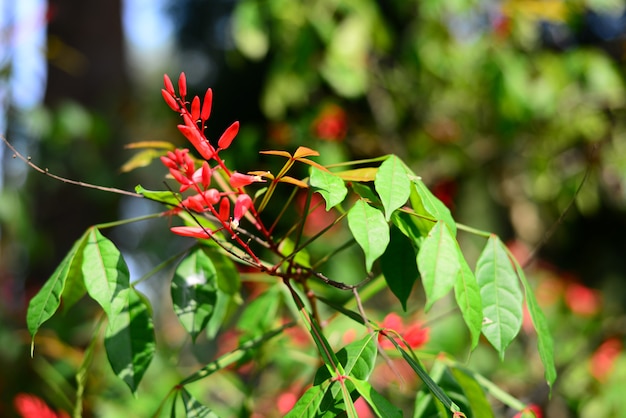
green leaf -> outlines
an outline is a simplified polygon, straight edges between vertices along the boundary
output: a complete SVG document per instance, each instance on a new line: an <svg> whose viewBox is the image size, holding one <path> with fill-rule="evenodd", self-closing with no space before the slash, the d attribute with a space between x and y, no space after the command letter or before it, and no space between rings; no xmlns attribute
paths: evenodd
<svg viewBox="0 0 626 418"><path fill-rule="evenodd" d="M406 311L406 304L416 280L419 276L419 272L416 263L411 261L416 260L416 254L411 242L397 227L392 227L390 233L390 242L380 261L382 272L389 287L392 292L398 299L401 303L404 310Z"/></svg>
<svg viewBox="0 0 626 418"><path fill-rule="evenodd" d="M459 368L453 367L449 369L456 381L463 391L464 393L473 416L484 418L494 418L493 411L482 387L476 380Z"/></svg>
<svg viewBox="0 0 626 418"><path fill-rule="evenodd" d="M421 276L427 299L424 310L427 311L432 307L432 304L447 294L454 286L461 267L458 257L458 246L455 239L446 224L442 221L438 221L429 233L423 243L417 256L417 263Z"/></svg>
<svg viewBox="0 0 626 418"><path fill-rule="evenodd" d="M217 287L226 294L231 295L238 293L241 287L241 282L239 273L233 261L224 254L216 249L211 247L204 247L203 249L205 253L211 260L217 274Z"/></svg>
<svg viewBox="0 0 626 418"><path fill-rule="evenodd" d="M460 264L460 268L457 279L454 286L455 292L455 297L463 318L470 332L472 341L471 346L472 351L477 346L481 332L483 319L482 302L479 286L475 276L468 264L459 248L457 247L458 258Z"/></svg>
<svg viewBox="0 0 626 418"><path fill-rule="evenodd" d="M123 308L109 317L109 322L106 332L104 343L108 358L112 368L116 375L128 385L132 392L136 391L141 380L155 353L155 341L153 324L148 301L132 288L127 288L119 293L117 297L125 302Z"/></svg>
<svg viewBox="0 0 626 418"><path fill-rule="evenodd" d="M303 267L311 268L309 252L304 248L299 251L292 257L294 263ZM289 257L293 252L296 249L295 244L292 240L288 238L284 238L279 245L278 249L285 257ZM282 270L286 272L290 264L287 260L281 266Z"/></svg>
<svg viewBox="0 0 626 418"><path fill-rule="evenodd" d="M206 406L202 404L196 399L185 388L181 388L181 396L184 406L187 418L217 418L218 416L211 409Z"/></svg>
<svg viewBox="0 0 626 418"><path fill-rule="evenodd" d="M551 388L556 379L557 375L554 359L554 345L552 336L549 329L547 321L524 274L523 270L515 258L509 252L509 254L515 265L516 271L521 281L524 288L526 301L531 318L533 324L537 334L537 343L539 354L545 369L545 377L548 384Z"/></svg>
<svg viewBox="0 0 626 418"><path fill-rule="evenodd" d="M333 207L342 202L345 198L348 191L343 180L332 173L321 170L315 167L311 167L310 183L313 188L322 195L326 203L326 211L329 211Z"/></svg>
<svg viewBox="0 0 626 418"><path fill-rule="evenodd" d="M217 273L210 257L200 248L196 248L179 264L172 280L171 295L175 312L179 320L195 342L196 338L205 328L214 311L217 297Z"/></svg>
<svg viewBox="0 0 626 418"><path fill-rule="evenodd" d="M426 222L424 220L405 212L394 212L391 218L392 222L411 242L415 249L420 248L424 240L434 223L428 221L428 228L420 228L419 222Z"/></svg>
<svg viewBox="0 0 626 418"><path fill-rule="evenodd" d="M449 210L442 201L438 199L426 186L421 179L417 177L413 177L412 180L419 199L412 198L412 203L414 210L418 213L422 213L417 209L421 206L430 215L437 220L443 220L449 228L453 236L456 236L456 224Z"/></svg>
<svg viewBox="0 0 626 418"><path fill-rule="evenodd" d="M80 269L81 255L87 233L85 233L80 239L76 241L72 247L51 276L44 285L31 300L28 307L26 319L27 321L27 326L33 340L41 325L53 316L56 312L60 305L62 296L66 292L65 287L68 280L82 281L82 273Z"/></svg>
<svg viewBox="0 0 626 418"><path fill-rule="evenodd" d="M476 271L476 278L479 284L483 308L483 322L482 331L485 336L498 352L503 360L505 350L520 330L522 321L523 295L519 284L518 277L513 267L506 248L497 236L492 235L489 239L477 262Z"/></svg>
<svg viewBox="0 0 626 418"><path fill-rule="evenodd" d="M180 203L181 197L179 194L168 191L153 191L145 189L140 185L137 185L135 188L136 193L140 194L146 198L164 204L176 206Z"/></svg>
<svg viewBox="0 0 626 418"><path fill-rule="evenodd" d="M361 197L365 200L375 204L380 203L380 199L372 189L367 185L361 183L353 182L351 185L352 190Z"/></svg>
<svg viewBox="0 0 626 418"><path fill-rule="evenodd" d="M370 272L374 261L383 254L389 242L389 227L382 213L378 210L370 206L362 200L358 200L350 210L347 215L349 227L355 239L365 254L366 271Z"/></svg>
<svg viewBox="0 0 626 418"><path fill-rule="evenodd" d="M401 410L392 404L375 390L367 381L351 378L350 381L355 387L359 393L365 400L379 417L391 418L396 417L402 417L403 415Z"/></svg>
<svg viewBox="0 0 626 418"><path fill-rule="evenodd" d="M259 335L269 330L274 324L277 318L277 312L280 300L279 287L273 286L255 299L246 307L237 323L237 328L242 331L250 335L255 336Z"/></svg>
<svg viewBox="0 0 626 418"><path fill-rule="evenodd" d="M374 368L377 354L377 346L376 341L373 335L369 334L362 339L351 343L336 352L336 357L339 363L343 366L345 374L356 377L358 379L367 380L371 374ZM322 366L318 370L314 379L314 384L318 384L332 377L327 368Z"/></svg>
<svg viewBox="0 0 626 418"><path fill-rule="evenodd" d="M285 415L285 418L309 418L318 417L322 411L321 408L326 392L331 384L325 383L320 385L315 385L309 388L299 399L289 413Z"/></svg>
<svg viewBox="0 0 626 418"><path fill-rule="evenodd" d="M109 318L125 307L124 298L118 299L119 293L130 288L130 277L128 268L120 252L111 241L102 235L98 229L92 227L87 231L85 244L83 252L82 269L85 286L89 294L103 309Z"/></svg>
<svg viewBox="0 0 626 418"><path fill-rule="evenodd" d="M409 198L411 191L411 182L409 178L403 162L396 155L392 155L382 163L376 175L375 182L376 190L381 199L385 212L385 219L389 221L392 213L397 209L405 205Z"/></svg>

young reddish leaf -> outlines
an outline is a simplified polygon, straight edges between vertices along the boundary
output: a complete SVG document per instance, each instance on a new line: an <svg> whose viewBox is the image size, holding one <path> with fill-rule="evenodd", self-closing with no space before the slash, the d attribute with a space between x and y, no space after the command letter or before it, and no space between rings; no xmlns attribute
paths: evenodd
<svg viewBox="0 0 626 418"><path fill-rule="evenodd" d="M367 271L370 272L374 261L383 254L389 242L389 226L385 220L381 211L370 206L362 200L358 200L355 204L349 211L347 215L348 223L350 229L355 239L365 254L365 263Z"/></svg>
<svg viewBox="0 0 626 418"><path fill-rule="evenodd" d="M329 211L333 207L342 202L345 198L348 191L342 179L327 171L320 170L314 167L311 168L310 182L311 186L315 188L315 191L321 194L326 203L326 211Z"/></svg>
<svg viewBox="0 0 626 418"><path fill-rule="evenodd" d="M180 106L177 101L167 90L163 89L160 91L162 92L162 96L167 105L175 112L179 112L180 108Z"/></svg>
<svg viewBox="0 0 626 418"><path fill-rule="evenodd" d="M228 148L237 134L239 129L239 123L240 122L236 121L228 127L226 131L222 135L218 141L218 147L223 150Z"/></svg>
<svg viewBox="0 0 626 418"><path fill-rule="evenodd" d="M491 235L477 262L476 269L476 278L480 288L483 310L483 321L482 332L503 359L505 350L521 329L523 314L523 295L519 284L519 280L505 247L497 236Z"/></svg>
<svg viewBox="0 0 626 418"><path fill-rule="evenodd" d="M194 121L198 121L200 118L200 99L198 96L194 96L194 97L191 104L191 119Z"/></svg>
<svg viewBox="0 0 626 418"><path fill-rule="evenodd" d="M381 267L385 280L391 291L398 299L401 303L404 310L406 311L406 304L411 293L414 284L419 276L419 272L417 267L415 250L411 242L406 236L402 234L398 228L392 227L390 233L390 241L387 248L381 257L380 262Z"/></svg>
<svg viewBox="0 0 626 418"><path fill-rule="evenodd" d="M301 180L296 179L290 176L283 176L278 179L279 182L292 184L296 186L304 189L308 188L308 184Z"/></svg>
<svg viewBox="0 0 626 418"><path fill-rule="evenodd" d="M318 168L319 170L328 172L329 170L323 166L316 162L306 158L297 158L296 160L302 163Z"/></svg>
<svg viewBox="0 0 626 418"><path fill-rule="evenodd" d="M319 152L318 152L307 147L301 146L295 151L295 152L293 156L294 159L298 159L298 160L305 157L314 156L320 156Z"/></svg>
<svg viewBox="0 0 626 418"><path fill-rule="evenodd" d="M213 231L201 227L179 226L177 227L171 227L170 230L175 234L187 237L191 237L201 239L207 239L211 236Z"/></svg>
<svg viewBox="0 0 626 418"><path fill-rule="evenodd" d="M212 103L212 91L209 87L206 92L204 98L200 118L203 122L209 119L211 113Z"/></svg>
<svg viewBox="0 0 626 418"><path fill-rule="evenodd" d="M460 265L459 273L454 287L455 293L455 297L463 318L470 332L472 341L470 349L474 349L478 344L482 326L482 302L480 294L480 290L475 276L464 257L458 246L456 247Z"/></svg>
<svg viewBox="0 0 626 418"><path fill-rule="evenodd" d="M82 253L86 240L87 232L78 240L77 240L51 276L37 293L31 300L28 307L26 318L28 328L33 340L41 325L53 316L59 308L62 296L67 292L65 288L67 280L78 282L83 282L82 272L80 268L80 264L82 260Z"/></svg>
<svg viewBox="0 0 626 418"><path fill-rule="evenodd" d="M392 155L382 163L375 177L375 187L385 210L385 219L389 222L392 212L405 205L409 198L411 191L411 182L409 178L403 162L396 155Z"/></svg>
<svg viewBox="0 0 626 418"><path fill-rule="evenodd" d="M424 308L427 312L432 306L432 304L447 294L454 286L461 267L458 258L456 241L446 224L442 221L438 221L424 240L417 256L417 264L422 277L422 281L425 291L427 300Z"/></svg>
<svg viewBox="0 0 626 418"><path fill-rule="evenodd" d="M184 100L186 96L187 92L187 88L186 77L184 72L181 72L178 81L179 95L182 100Z"/></svg>
<svg viewBox="0 0 626 418"><path fill-rule="evenodd" d="M181 261L176 269L171 286L171 295L175 313L183 326L191 336L194 342L198 336L206 327L215 307L217 295L217 272L211 260L201 248L197 248Z"/></svg>
<svg viewBox="0 0 626 418"><path fill-rule="evenodd" d="M93 227L87 232L82 261L82 271L87 292L103 309L109 318L120 312L124 307L124 300L118 298L119 293L130 288L130 274L127 266L120 252L110 240L102 235L97 228Z"/></svg>
<svg viewBox="0 0 626 418"><path fill-rule="evenodd" d="M175 96L175 92L173 84L170 78L167 74L164 74L164 86L166 90L170 95Z"/></svg>
<svg viewBox="0 0 626 418"><path fill-rule="evenodd" d="M290 159L292 158L292 155L289 153L285 151L281 151L270 150L266 151L259 151L260 154L273 155L282 156L287 158Z"/></svg>
<svg viewBox="0 0 626 418"><path fill-rule="evenodd" d="M133 288L125 288L116 297L120 302L121 309L109 318L109 323L106 331L104 343L108 359L115 374L128 385L132 392L136 392L138 386L154 355L156 347L153 324L148 301Z"/></svg>

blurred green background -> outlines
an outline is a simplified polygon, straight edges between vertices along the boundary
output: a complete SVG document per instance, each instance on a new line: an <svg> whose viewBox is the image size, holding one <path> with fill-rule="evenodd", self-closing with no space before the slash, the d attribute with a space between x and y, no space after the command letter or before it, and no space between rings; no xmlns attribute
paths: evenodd
<svg viewBox="0 0 626 418"><path fill-rule="evenodd" d="M563 375L549 403L536 377L523 373L523 352L509 356L519 361L499 377L518 395L543 404L551 417L626 416L609 377L603 382L587 369L589 358L606 339L624 340L626 329L624 313L626 269L626 149L625 86L626 6L617 0L492 0L311 0L175 0L0 1L0 131L19 151L50 172L75 180L131 190L138 184L160 190L165 170L157 163L128 173L120 169L136 152L124 147L136 141L169 141L185 147L175 116L161 101L162 73L187 72L190 93L202 95L207 86L214 89L214 106L207 132L215 139L233 120L240 120L242 128L230 154L240 171L272 168L257 153L264 148L293 150L301 144L318 150L323 164L395 153L408 162L463 223L498 233L519 251L521 262L534 247L540 249L529 271L540 291L545 283L552 285L544 302L557 336L557 362ZM85 302L80 314L51 321L49 338L59 343L30 361L24 319L27 302L54 270L74 241L92 224L156 212L159 208L143 201L65 184L31 171L2 144L0 159L0 416L13 416L12 399L18 391L38 394L57 407L70 409L73 372L90 335L93 306ZM166 219L115 229L111 236L127 257L133 276L137 278L181 247L183 241L168 236ZM90 390L94 395L84 414L109 416L129 399L120 388L111 389L110 374L103 365ZM135 416L147 416L172 379L164 374L164 383L140 396ZM497 375L498 360L486 356L485 373ZM578 311L574 302L590 297L592 310ZM480 252L480 242L463 242L470 254ZM611 367L624 377L624 354ZM165 337L180 330L164 325L161 332ZM588 293L572 295L572 285ZM572 388L570 372L581 385Z"/></svg>

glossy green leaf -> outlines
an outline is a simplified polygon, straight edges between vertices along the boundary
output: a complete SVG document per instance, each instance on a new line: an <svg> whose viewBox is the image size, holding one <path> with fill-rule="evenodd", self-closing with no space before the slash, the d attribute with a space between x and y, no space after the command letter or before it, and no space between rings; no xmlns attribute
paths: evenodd
<svg viewBox="0 0 626 418"><path fill-rule="evenodd" d="M365 253L365 262L367 271L371 271L373 262L383 254L389 242L389 226L385 220L384 215L378 210L370 206L362 200L358 200L350 210L347 215L349 227L356 241Z"/></svg>
<svg viewBox="0 0 626 418"><path fill-rule="evenodd" d="M380 261L381 269L389 288L401 303L404 310L406 311L406 304L415 282L419 276L417 265L413 260L416 260L416 254L413 246L409 238L402 234L398 228L394 226L390 231L390 241L387 248L381 257Z"/></svg>
<svg viewBox="0 0 626 418"><path fill-rule="evenodd" d="M376 204L380 203L379 197L368 185L356 182L352 182L351 185L352 190L361 197L365 200Z"/></svg>
<svg viewBox="0 0 626 418"><path fill-rule="evenodd" d="M191 336L194 342L199 334L205 329L213 313L217 298L217 272L210 257L206 254L202 248L196 248L180 263L175 272L171 286L171 295L175 313L183 326Z"/></svg>
<svg viewBox="0 0 626 418"><path fill-rule="evenodd" d="M374 183L378 194L385 210L385 218L388 222L391 216L394 211L407 203L411 192L411 181L408 176L404 163L396 155L392 155L382 163L376 175Z"/></svg>
<svg viewBox="0 0 626 418"><path fill-rule="evenodd" d="M62 295L66 292L65 288L68 281L82 281L82 272L80 268L81 255L86 239L87 233L77 240L51 276L44 285L31 300L28 307L26 319L28 329L33 340L41 325L53 316L60 306Z"/></svg>
<svg viewBox="0 0 626 418"><path fill-rule="evenodd" d="M345 198L348 191L342 179L330 172L319 169L315 167L311 167L310 184L324 199L326 203L326 211L330 210L333 207L342 202Z"/></svg>
<svg viewBox="0 0 626 418"><path fill-rule="evenodd" d="M398 408L392 404L372 387L370 383L364 380L360 380L355 378L351 378L350 381L355 387L358 392L369 405L376 414L380 417L390 418L403 416L401 409Z"/></svg>
<svg viewBox="0 0 626 418"><path fill-rule="evenodd" d="M217 249L210 247L203 248L205 253L210 259L217 273L217 287L226 294L231 295L238 293L241 287L241 280L237 268L231 259Z"/></svg>
<svg viewBox="0 0 626 418"><path fill-rule="evenodd" d="M336 357L339 363L343 366L345 374L356 377L358 379L367 380L371 374L375 365L377 353L377 346L376 341L373 335L368 333L363 339L351 343L336 352ZM332 377L326 367L320 367L317 372L314 379L314 384L318 384Z"/></svg>
<svg viewBox="0 0 626 418"><path fill-rule="evenodd" d="M140 185L135 186L135 192L140 194L146 198L160 203L176 206L180 203L181 198L179 194L175 194L170 191L153 191L145 189Z"/></svg>
<svg viewBox="0 0 626 418"><path fill-rule="evenodd" d="M412 199L413 208L419 213L416 207L421 205L425 211L437 220L443 220L449 228L453 236L456 236L456 224L449 210L442 201L438 199L426 186L421 179L417 177L412 178L418 197L419 195L419 204L416 199Z"/></svg>
<svg viewBox="0 0 626 418"><path fill-rule="evenodd" d="M422 244L428 233L434 224L433 222L428 223L428 228L419 228L421 227L417 224L424 221L413 215L405 212L400 212L398 211L393 214L391 218L392 222L411 242L415 249L418 249Z"/></svg>
<svg viewBox="0 0 626 418"><path fill-rule="evenodd" d="M292 258L294 263L302 267L311 268L309 252L305 249L300 249ZM279 245L278 249L280 253L287 257L291 256L294 250L296 249L295 244L292 240L288 238L284 238ZM286 271L290 264L287 260L281 265L282 271Z"/></svg>
<svg viewBox="0 0 626 418"><path fill-rule="evenodd" d="M540 357L544 366L545 372L545 378L548 385L552 387L557 377L557 373L555 365L554 354L554 344L552 336L549 329L547 321L526 278L523 270L515 258L509 254L515 265L516 271L524 288L526 302L531 319L537 334L537 345Z"/></svg>
<svg viewBox="0 0 626 418"><path fill-rule="evenodd" d="M131 391L135 392L155 353L155 340L153 324L147 300L132 288L123 289L116 297L124 301L124 305L120 310L109 316L109 322L106 332L104 343L108 358L112 368L116 375L128 385Z"/></svg>
<svg viewBox="0 0 626 418"><path fill-rule="evenodd" d="M286 418L311 418L320 416L322 405L326 392L331 384L325 383L324 384L312 386L308 389L304 393L285 417Z"/></svg>
<svg viewBox="0 0 626 418"><path fill-rule="evenodd" d="M523 295L519 283L518 277L504 245L497 236L491 235L477 262L476 271L476 278L479 285L483 307L483 321L482 332L488 340L499 353L502 359L504 355L504 351L520 330L522 322Z"/></svg>
<svg viewBox="0 0 626 418"><path fill-rule="evenodd" d="M217 418L218 416L208 407L202 404L196 399L192 395L187 389L183 388L181 390L181 396L186 414L186 418Z"/></svg>
<svg viewBox="0 0 626 418"><path fill-rule="evenodd" d="M110 240L103 236L97 228L90 228L86 235L86 240L83 252L82 269L85 286L89 294L103 309L109 318L125 307L125 297L118 298L120 292L128 289L130 285L130 277L128 268L120 252Z"/></svg>
<svg viewBox="0 0 626 418"><path fill-rule="evenodd" d="M478 344L482 328L483 313L482 308L482 301L477 280L459 248L457 252L460 265L460 269L454 287L455 293L455 297L463 318L470 332L472 341L470 349L474 349Z"/></svg>
<svg viewBox="0 0 626 418"><path fill-rule="evenodd" d="M427 299L424 310L428 311L432 306L432 304L447 294L454 286L461 268L458 256L458 244L449 229L446 223L442 221L438 221L423 242L417 257L417 263L421 276Z"/></svg>
<svg viewBox="0 0 626 418"><path fill-rule="evenodd" d="M469 408L472 410L472 416L484 418L494 418L493 411L482 387L474 378L458 368L453 367L449 369L456 381L463 391L467 400Z"/></svg>

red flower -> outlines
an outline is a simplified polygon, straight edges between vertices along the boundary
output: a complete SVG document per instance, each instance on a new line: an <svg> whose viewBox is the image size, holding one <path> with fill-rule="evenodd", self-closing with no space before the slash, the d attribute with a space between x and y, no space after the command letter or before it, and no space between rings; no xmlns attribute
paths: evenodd
<svg viewBox="0 0 626 418"><path fill-rule="evenodd" d="M601 303L601 299L597 291L577 283L570 283L565 290L565 302L574 314L581 316L592 316L598 313Z"/></svg>
<svg viewBox="0 0 626 418"><path fill-rule="evenodd" d="M418 322L408 326L405 326L400 316L394 313L389 313L384 319L382 325L382 329L378 336L378 341L383 349L388 349L395 348L394 344L389 339L389 337L393 338L398 344L403 345L402 341L395 336L394 333L388 332L385 330L393 330L402 336L411 349L416 349L422 347L429 341L429 328L423 326L423 323Z"/></svg>
<svg viewBox="0 0 626 418"><path fill-rule="evenodd" d="M530 404L525 408L521 411L516 414L513 418L542 418L543 416L541 409L538 405L534 404Z"/></svg>
<svg viewBox="0 0 626 418"><path fill-rule="evenodd" d="M19 415L23 418L69 418L69 415L63 411L58 412L58 413L53 410L40 398L32 394L20 393L14 399L14 406Z"/></svg>
<svg viewBox="0 0 626 418"><path fill-rule="evenodd" d="M337 105L332 104L324 107L317 118L314 120L312 128L315 135L322 140L333 141L339 141L343 140L347 132L347 116L345 111Z"/></svg>
<svg viewBox="0 0 626 418"><path fill-rule="evenodd" d="M593 354L590 360L590 365L591 373L598 381L602 382L606 381L612 370L617 359L622 351L623 347L622 341L617 338L610 338L601 344Z"/></svg>

